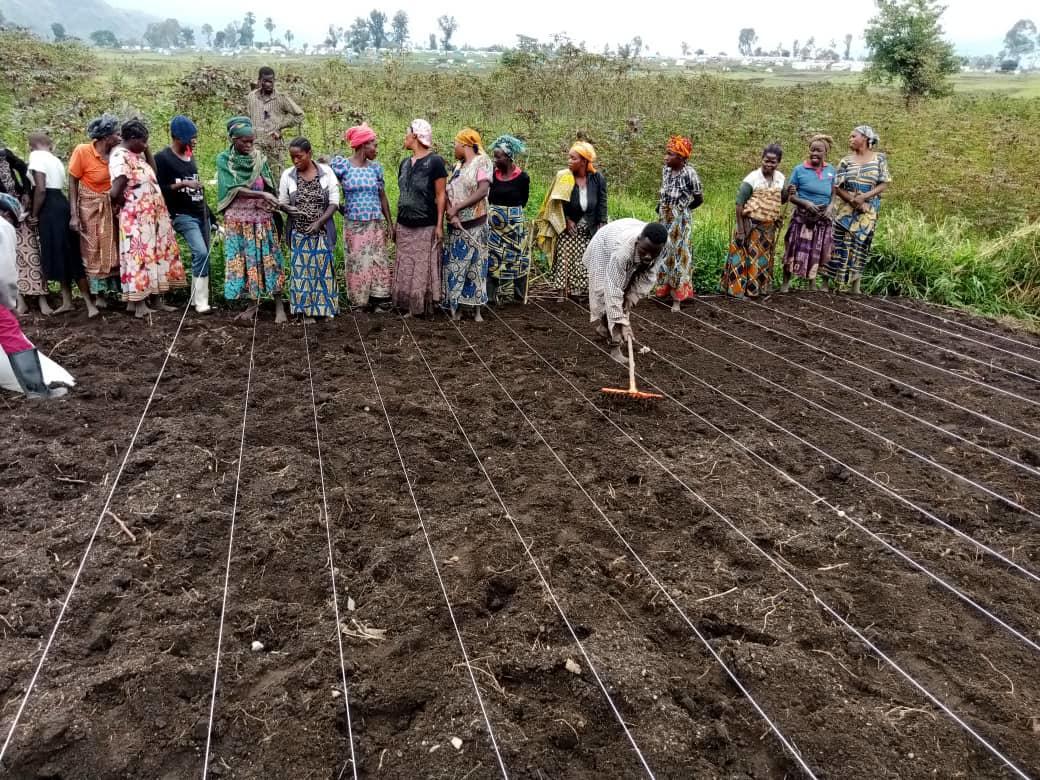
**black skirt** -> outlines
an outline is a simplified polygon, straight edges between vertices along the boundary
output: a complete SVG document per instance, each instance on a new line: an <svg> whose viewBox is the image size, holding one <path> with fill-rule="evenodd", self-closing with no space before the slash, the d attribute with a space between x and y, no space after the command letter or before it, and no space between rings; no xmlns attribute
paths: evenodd
<svg viewBox="0 0 1040 780"><path fill-rule="evenodd" d="M79 236L70 229L71 210L69 201L61 190L48 188L40 214L39 231L42 270L47 280L63 283L75 281L84 277L85 271L80 253Z"/></svg>

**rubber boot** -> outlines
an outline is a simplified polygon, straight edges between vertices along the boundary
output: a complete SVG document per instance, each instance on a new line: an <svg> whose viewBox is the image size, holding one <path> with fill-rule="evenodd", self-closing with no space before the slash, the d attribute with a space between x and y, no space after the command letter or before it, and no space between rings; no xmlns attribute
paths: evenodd
<svg viewBox="0 0 1040 780"><path fill-rule="evenodd" d="M195 307L197 313L202 314L210 313L211 309L209 305L209 279L206 275L205 277L193 277L192 284L193 288L192 295L192 301Z"/></svg>
<svg viewBox="0 0 1040 780"><path fill-rule="evenodd" d="M42 369L37 348L33 348L8 355L13 372L23 391L29 399L46 398L56 398L64 396L67 392L66 388L62 387L51 389L44 381Z"/></svg>

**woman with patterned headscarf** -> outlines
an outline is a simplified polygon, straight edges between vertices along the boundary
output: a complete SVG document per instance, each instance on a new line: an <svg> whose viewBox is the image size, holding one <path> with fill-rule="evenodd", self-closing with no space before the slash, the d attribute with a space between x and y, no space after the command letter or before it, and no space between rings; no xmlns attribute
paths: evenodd
<svg viewBox="0 0 1040 780"><path fill-rule="evenodd" d="M495 305L499 302L524 301L530 262L527 251L525 209L529 198L530 178L517 164L515 160L526 152L524 142L510 135L501 135L491 146L495 170L489 193L488 274L488 304Z"/></svg>
<svg viewBox="0 0 1040 780"><path fill-rule="evenodd" d="M392 270L387 249L392 230L392 219L388 200L385 191L384 168L376 159L378 152L377 134L365 123L346 130L344 138L354 153L349 157L338 155L332 158L330 166L336 175L343 190L343 229L346 284L351 305L358 307L370 307L377 312L389 311Z"/></svg>
<svg viewBox="0 0 1040 780"><path fill-rule="evenodd" d="M673 312L679 312L682 302L694 296L694 290L692 281L693 259L690 238L692 223L692 212L703 203L703 190L697 172L688 162L692 152L692 143L688 137L672 136L667 145L657 212L668 231L668 241L659 259L655 296L660 299L671 299Z"/></svg>
<svg viewBox="0 0 1040 780"><path fill-rule="evenodd" d="M47 288L41 265L41 255L38 232L19 216L16 229L17 301L17 313L24 316L30 312L26 297L36 297L40 313L47 316L53 313L46 296ZM0 143L0 194L7 194L19 202L23 211L27 210L31 202L32 186L26 162Z"/></svg>
<svg viewBox="0 0 1040 780"><path fill-rule="evenodd" d="M118 225L110 196L111 182L109 171L110 154L121 143L120 122L116 116L107 113L90 121L85 132L91 141L75 146L69 161L69 196L72 213L72 229L78 232L80 250L92 293L96 296L96 305L101 308L107 306L106 295L121 293L118 241Z"/></svg>
<svg viewBox="0 0 1040 780"><path fill-rule="evenodd" d="M810 140L808 157L804 163L795 167L788 182L789 201L796 207L785 236L782 292L789 292L792 276L808 280L809 289L815 288L815 280L820 264L830 259L833 241L833 227L830 213L835 171L826 159L834 139L826 135L816 135Z"/></svg>
<svg viewBox="0 0 1040 780"><path fill-rule="evenodd" d="M233 301L246 296L254 303L239 317L246 318L255 316L260 299L270 296L274 301L276 323L284 323L286 319L282 298L285 279L285 259L275 234L272 215L275 210L288 210L279 203L271 170L263 153L256 147L253 124L248 117L238 116L228 120L227 130L231 146L217 155L218 211L224 215L225 299Z"/></svg>
<svg viewBox="0 0 1040 780"><path fill-rule="evenodd" d="M596 169L597 152L591 143L579 141L571 146L568 155L568 167L557 172L535 221L536 239L540 248L551 259L550 283L563 296L573 295L581 300L588 293L588 273L583 261L584 253L592 237L607 221L607 181Z"/></svg>
<svg viewBox="0 0 1040 780"><path fill-rule="evenodd" d="M861 125L852 132L849 139L850 154L843 158L837 169L834 181L834 243L831 255L821 270L824 291L829 290L832 282L849 283L853 293L859 294L863 268L868 258L877 223L882 194L891 180L886 154L876 151L879 138L871 126Z"/></svg>
<svg viewBox="0 0 1040 780"><path fill-rule="evenodd" d="M483 150L481 136L474 130L466 127L456 135L454 146L456 162L446 186L448 205L446 213L449 225L448 239L445 244L442 270L443 292L441 305L456 320L460 319L463 310L471 311L475 321L482 322L481 307L487 303L488 245L488 195L494 170L493 164Z"/></svg>
<svg viewBox="0 0 1040 780"><path fill-rule="evenodd" d="M431 315L442 296L441 271L441 255L443 236L443 219L447 202L446 190L447 170L443 159L432 151L432 128L426 120L416 119L409 126L404 139L404 148L412 153L401 161L398 172L399 196L394 234L397 250L391 293L393 305L411 316Z"/></svg>

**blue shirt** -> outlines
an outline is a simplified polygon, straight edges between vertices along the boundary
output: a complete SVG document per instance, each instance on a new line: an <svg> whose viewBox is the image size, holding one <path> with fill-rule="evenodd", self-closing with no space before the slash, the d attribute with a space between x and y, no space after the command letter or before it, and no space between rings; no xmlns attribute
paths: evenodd
<svg viewBox="0 0 1040 780"><path fill-rule="evenodd" d="M831 201L835 174L835 168L829 164L825 164L822 170L822 178L817 170L801 163L792 172L789 183L796 187L798 197L815 205L829 205Z"/></svg>

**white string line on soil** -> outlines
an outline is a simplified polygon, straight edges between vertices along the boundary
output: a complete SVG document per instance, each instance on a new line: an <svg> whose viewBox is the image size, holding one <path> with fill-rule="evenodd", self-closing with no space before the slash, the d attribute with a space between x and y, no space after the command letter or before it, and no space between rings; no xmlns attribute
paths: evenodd
<svg viewBox="0 0 1040 780"><path fill-rule="evenodd" d="M1040 384L1040 378L1018 372L995 363L966 354L951 348L941 346L898 330L887 328L881 324L845 311L821 304L802 297L801 301L813 307L871 327L884 332L889 335L895 336L953 356L958 359L977 364L990 370L1013 376L1019 379L1036 384ZM890 316L900 316L892 314Z"/></svg>
<svg viewBox="0 0 1040 780"><path fill-rule="evenodd" d="M520 414L534 433L556 460L567 475L621 542L633 559L643 570L722 669L727 676L748 701L809 778L816 777L798 750L779 728L697 627L672 595L607 515L601 506L574 474L484 359L474 344L470 342L456 323L459 334L480 363ZM505 324L496 312L491 310L492 314Z"/></svg>
<svg viewBox="0 0 1040 780"><path fill-rule="evenodd" d="M427 548L463 657L465 666L473 688L502 777L508 780L508 773L480 690L460 628L455 615L424 518L415 494L411 478L397 439L376 375L375 370L356 316L351 314L355 327L386 424L394 445L405 481L424 536Z"/></svg>
<svg viewBox="0 0 1040 780"><path fill-rule="evenodd" d="M138 437L155 397L157 390L184 324L190 305L186 305L172 340L171 340L145 405L118 469L104 504L81 557L79 564L61 606L29 683L26 688L10 726L0 751L0 766L10 746L28 701L35 688L43 667L54 643L58 631L93 548L97 537L110 506Z"/></svg>
<svg viewBox="0 0 1040 780"><path fill-rule="evenodd" d="M918 308L901 303L889 297L880 297L875 299L896 307L936 319L942 322L986 335L1014 344L1036 350L1040 350L1040 344L1031 343L993 332L962 322L946 318ZM929 305L938 307L952 311L964 313L960 310L931 303Z"/></svg>
<svg viewBox="0 0 1040 780"><path fill-rule="evenodd" d="M914 357L906 353L884 347L875 343L827 326L824 324L806 319L774 307L767 307L768 312L801 322L812 327L849 340L922 366L928 369L943 373L964 382L968 382L1004 396L1010 397L1033 406L1040 406L1040 401L1033 400L1014 392L939 366ZM756 303L743 302L747 305L760 305ZM712 306L715 304L706 304Z"/></svg>
<svg viewBox="0 0 1040 780"><path fill-rule="evenodd" d="M255 345L259 306L258 304L253 315L253 324L241 426L239 455L236 470L235 489L229 529L228 545L216 650L215 657L215 664L208 717L207 732L202 775L202 780L207 780L211 749L213 725L218 691L223 637L228 597L229 584L235 533L240 484L242 472L252 378L254 367Z"/></svg>
<svg viewBox="0 0 1040 780"><path fill-rule="evenodd" d="M858 305L883 314L887 316L896 318L939 333L943 335L962 340L999 352L1012 356L1018 359L1040 364L1040 359L1028 356L1012 350L1007 349L949 330L908 317L868 303L860 297L852 297L853 302Z"/></svg>
<svg viewBox="0 0 1040 780"><path fill-rule="evenodd" d="M882 434L847 417L822 404L818 403L782 384L765 377L753 369L731 360L716 352L643 316L633 312L633 316L676 339L712 356L716 359L739 370L780 391L796 398L800 403L804 403L864 433L876 438L890 447L896 449L989 496L1024 514L1040 520L1040 514L1026 507L1015 500L985 486L914 450L904 446Z"/></svg>
<svg viewBox="0 0 1040 780"><path fill-rule="evenodd" d="M928 510L913 503L894 490L800 436L787 428L728 394L720 388L704 380L687 369L671 360L661 352L654 350L654 354L680 372L783 433L879 489L920 514L954 534L967 543L1003 562L1036 582L1040 582L1040 576L1025 568L996 550L951 525ZM574 330L569 324L548 312L553 317L572 330ZM578 304L572 301L579 310L586 311Z"/></svg>
<svg viewBox="0 0 1040 780"><path fill-rule="evenodd" d="M636 373L642 383L660 393L678 406L725 438L750 457L800 489L813 499L813 505L820 503L833 511L835 515L849 523L952 594L1035 650L1040 652L1040 644L1006 622L994 613L908 555L900 548L892 544L853 517L850 512L844 511L779 467L759 455L748 446L641 374ZM601 347L582 334L577 334L602 352ZM617 424L601 411L602 415L616 427L624 432Z"/></svg>
<svg viewBox="0 0 1040 780"><path fill-rule="evenodd" d="M1036 651L1040 652L1040 644L1007 623L994 613L911 557L900 548L892 544L846 512L784 470L764 458L742 442L652 382L641 375L637 374L645 385L652 388L728 440L751 458L773 471L783 479L797 487L813 499L813 505L821 504L831 510L838 516L906 562L915 569L986 617L1012 634ZM665 357L655 350L655 354Z"/></svg>
<svg viewBox="0 0 1040 780"><path fill-rule="evenodd" d="M631 443L682 487L710 512L721 520L753 549L762 556L779 572L810 598L823 610L855 636L879 658L894 670L994 756L1024 780L1032 780L1027 775L967 723L884 652L858 629L831 607L781 563L760 546L729 519L706 500L632 435L599 410ZM548 314L605 355L610 355L594 342L540 305L535 303L538 308ZM567 378L521 337L513 331L521 341L552 370L574 386ZM594 403L579 390L579 395L598 410Z"/></svg>
<svg viewBox="0 0 1040 780"><path fill-rule="evenodd" d="M607 688L598 670L548 582L537 559L531 551L534 543L525 539L500 493L486 469L482 460L443 389L405 318L401 320L418 354L425 365L437 390L500 506L505 518L511 526L540 581L545 593L549 597L567 628L626 737L646 774L652 780L655 776L641 750Z"/></svg>
<svg viewBox="0 0 1040 780"><path fill-rule="evenodd" d="M1028 432L978 411L973 410L958 403L886 374L866 365L833 353L815 344L803 340L785 331L781 331L739 314L727 307L720 307L698 298L704 305L780 337L791 341L834 360L841 362L897 385L935 401L959 410L980 420L997 426L1040 444L1040 436Z"/></svg>
<svg viewBox="0 0 1040 780"><path fill-rule="evenodd" d="M335 628L341 672L350 759L354 780L358 779L347 678L345 664L335 567L322 455L321 442L312 365L309 347L309 337L306 319L304 319L303 331L315 433L322 501L322 516L326 533L329 571L334 612Z"/></svg>
<svg viewBox="0 0 1040 780"><path fill-rule="evenodd" d="M681 315L699 324L786 363L798 369L803 370L819 378L858 396L928 427L940 434L950 437L975 448L1012 466L1027 472L1036 477L1040 477L1040 470L1005 455L909 412L886 402L868 393L861 391L810 367L779 354L751 341L725 330L687 312L682 310ZM658 302L664 309L669 307L663 302Z"/></svg>

